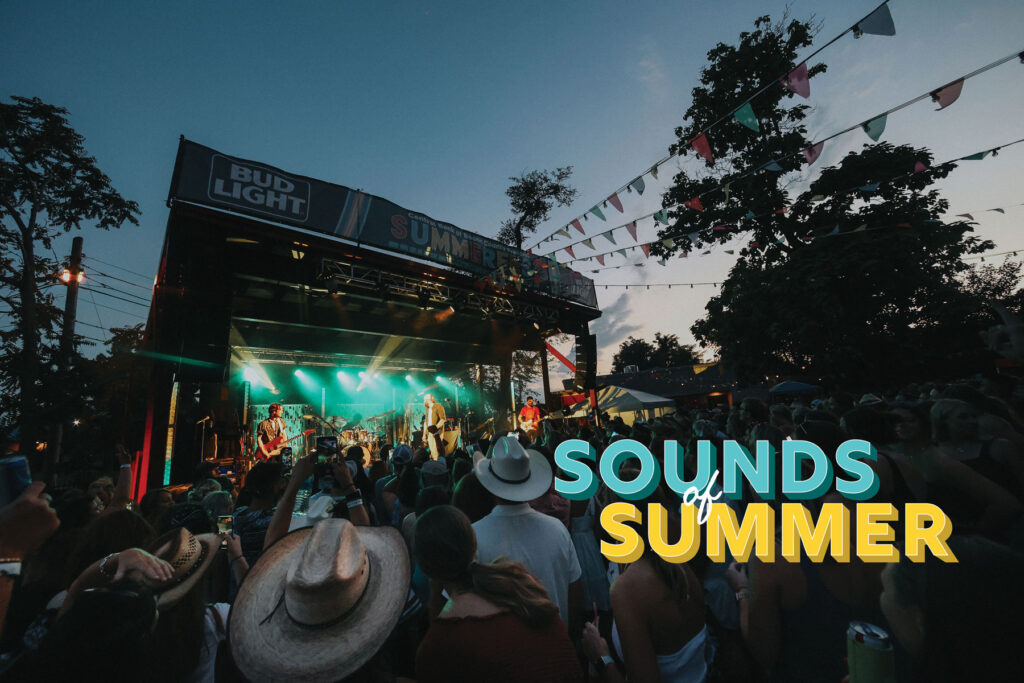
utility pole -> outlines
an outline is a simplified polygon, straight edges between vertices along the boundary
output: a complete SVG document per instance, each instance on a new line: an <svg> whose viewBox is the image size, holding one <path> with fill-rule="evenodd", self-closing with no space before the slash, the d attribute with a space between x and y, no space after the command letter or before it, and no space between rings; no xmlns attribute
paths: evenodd
<svg viewBox="0 0 1024 683"><path fill-rule="evenodd" d="M73 240L69 267L60 273L60 279L67 287L58 361L60 371L64 372L69 368L74 350L74 335L77 311L77 302L80 283L84 278L81 264L83 237L77 235ZM59 419L52 442L48 445L46 462L44 470L44 481L52 482L56 467L62 453L65 418L59 411Z"/></svg>

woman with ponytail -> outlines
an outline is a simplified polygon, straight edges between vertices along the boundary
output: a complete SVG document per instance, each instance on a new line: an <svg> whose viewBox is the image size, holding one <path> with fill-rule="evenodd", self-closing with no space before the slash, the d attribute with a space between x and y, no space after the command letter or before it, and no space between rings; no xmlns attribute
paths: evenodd
<svg viewBox="0 0 1024 683"><path fill-rule="evenodd" d="M487 680L491 683L527 681L583 681L583 675L565 626L542 585L520 564L500 559L492 564L476 563L476 539L469 518L454 506L432 507L415 522L413 553L419 568L450 597L421 643L416 656L416 670L419 683Z"/></svg>

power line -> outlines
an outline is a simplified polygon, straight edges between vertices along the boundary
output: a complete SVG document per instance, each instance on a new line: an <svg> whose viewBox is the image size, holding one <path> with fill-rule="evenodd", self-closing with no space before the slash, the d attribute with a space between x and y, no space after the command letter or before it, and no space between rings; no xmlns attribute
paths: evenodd
<svg viewBox="0 0 1024 683"><path fill-rule="evenodd" d="M144 307L148 309L149 303L143 303L114 295L102 290L94 290L84 286L80 286L80 289L91 292L93 292L104 295L116 299Z"/></svg>
<svg viewBox="0 0 1024 683"><path fill-rule="evenodd" d="M139 313L131 312L126 311L121 309L108 306L94 302L94 305L108 310L135 317L145 320L148 317Z"/></svg>
<svg viewBox="0 0 1024 683"><path fill-rule="evenodd" d="M110 275L98 270L91 270L89 275L97 275L140 288L142 289L151 290L151 285L142 285Z"/></svg>
<svg viewBox="0 0 1024 683"><path fill-rule="evenodd" d="M152 276L143 274L115 264L107 262L95 257L83 255L83 258L96 261L97 262L108 266L113 267L143 278L143 279L148 280L152 278Z"/></svg>
<svg viewBox="0 0 1024 683"><path fill-rule="evenodd" d="M136 299L142 302L149 303L148 299L139 295L120 289L99 280L94 280L93 282L102 288L106 290L117 292L126 296L134 297Z"/></svg>

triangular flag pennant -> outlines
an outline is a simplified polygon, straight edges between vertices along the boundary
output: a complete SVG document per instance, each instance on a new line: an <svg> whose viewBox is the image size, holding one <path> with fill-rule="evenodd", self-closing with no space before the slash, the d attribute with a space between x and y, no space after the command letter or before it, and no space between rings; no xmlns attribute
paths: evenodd
<svg viewBox="0 0 1024 683"><path fill-rule="evenodd" d="M813 195L810 199L810 202L815 203L823 201L826 199L826 196L821 194L815 194L817 195Z"/></svg>
<svg viewBox="0 0 1024 683"><path fill-rule="evenodd" d="M755 132L759 132L759 124L756 116L750 103L748 102L735 111L733 115L736 120L742 124Z"/></svg>
<svg viewBox="0 0 1024 683"><path fill-rule="evenodd" d="M725 184L723 188L724 195L724 203L728 203L731 193L731 186L732 182L730 182Z"/></svg>
<svg viewBox="0 0 1024 683"><path fill-rule="evenodd" d="M854 26L854 34L856 38L865 33L876 35L891 36L895 35L895 29L893 20L887 4L883 4L870 15Z"/></svg>
<svg viewBox="0 0 1024 683"><path fill-rule="evenodd" d="M783 207L779 209L777 209L774 213L777 215L783 215L787 213L787 207Z"/></svg>
<svg viewBox="0 0 1024 683"><path fill-rule="evenodd" d="M603 266L605 265L605 256L604 254L600 254L596 256L597 261Z"/></svg>
<svg viewBox="0 0 1024 683"><path fill-rule="evenodd" d="M917 161L914 166L914 174L919 173L928 169L927 165L920 161Z"/></svg>
<svg viewBox="0 0 1024 683"><path fill-rule="evenodd" d="M594 248L593 242L591 238L587 238L587 239L581 241L581 243L591 249L595 249Z"/></svg>
<svg viewBox="0 0 1024 683"><path fill-rule="evenodd" d="M764 164L756 170L768 170L776 172L780 172L784 170L774 159Z"/></svg>
<svg viewBox="0 0 1024 683"><path fill-rule="evenodd" d="M809 165L814 163L820 155L822 151L824 142L820 142L803 150L803 154Z"/></svg>
<svg viewBox="0 0 1024 683"><path fill-rule="evenodd" d="M694 150L703 157L705 158L708 163L712 163L713 159L708 141L704 133L701 133L691 140L690 143Z"/></svg>
<svg viewBox="0 0 1024 683"><path fill-rule="evenodd" d="M572 246L568 246L564 248L567 253L569 254L570 258L575 258Z"/></svg>
<svg viewBox="0 0 1024 683"><path fill-rule="evenodd" d="M679 258L684 258L688 257L688 252L684 251L680 251Z"/></svg>
<svg viewBox="0 0 1024 683"><path fill-rule="evenodd" d="M621 255L621 256L625 257L627 256L627 252L626 249L620 249L615 252Z"/></svg>
<svg viewBox="0 0 1024 683"><path fill-rule="evenodd" d="M634 240L637 241L637 226L636 221L632 221L631 223L627 224L626 228L629 233Z"/></svg>
<svg viewBox="0 0 1024 683"><path fill-rule="evenodd" d="M555 235L563 237L568 237L570 232L566 229L561 229L557 231L553 234Z"/></svg>
<svg viewBox="0 0 1024 683"><path fill-rule="evenodd" d="M734 250L725 250L725 253L728 254L732 255L735 253Z"/></svg>
<svg viewBox="0 0 1024 683"><path fill-rule="evenodd" d="M615 240L613 236L612 232L614 231L610 230L603 233L603 236L609 240L613 245L616 244Z"/></svg>
<svg viewBox="0 0 1024 683"><path fill-rule="evenodd" d="M608 197L608 201L621 213L623 212L623 208L620 200L617 193L614 193Z"/></svg>
<svg viewBox="0 0 1024 683"><path fill-rule="evenodd" d="M873 141L877 142L885 130L887 118L887 114L883 114L873 119L862 123L861 126L865 132Z"/></svg>
<svg viewBox="0 0 1024 683"><path fill-rule="evenodd" d="M657 224L658 223L668 225L667 211L664 209L652 215Z"/></svg>
<svg viewBox="0 0 1024 683"><path fill-rule="evenodd" d="M810 93L808 72L806 62L802 63L786 76L780 79L783 84L788 90L805 98L809 98Z"/></svg>
<svg viewBox="0 0 1024 683"><path fill-rule="evenodd" d="M640 245L646 258L650 256L650 246L649 242L644 244Z"/></svg>
<svg viewBox="0 0 1024 683"><path fill-rule="evenodd" d="M854 231L855 232L859 232L864 231L868 228L866 223L863 223L857 227Z"/></svg>
<svg viewBox="0 0 1024 683"><path fill-rule="evenodd" d="M711 253L711 251L709 250L707 250L701 253L702 257L704 255L710 255Z"/></svg>
<svg viewBox="0 0 1024 683"><path fill-rule="evenodd" d="M675 244L674 239L670 238L665 238L667 239L662 240L662 244L667 248L669 249L673 248Z"/></svg>
<svg viewBox="0 0 1024 683"><path fill-rule="evenodd" d="M981 152L967 156L961 158L961 160L983 160L991 152L986 150L985 152Z"/></svg>
<svg viewBox="0 0 1024 683"><path fill-rule="evenodd" d="M581 234L585 234L584 228L583 228L581 223L580 223L579 219L574 219L570 224L577 229Z"/></svg>
<svg viewBox="0 0 1024 683"><path fill-rule="evenodd" d="M684 205L690 208L698 211L702 211L702 205L699 197L695 197L690 200L684 202Z"/></svg>
<svg viewBox="0 0 1024 683"><path fill-rule="evenodd" d="M656 163L655 165L651 167L650 172L653 178L656 179L658 178L658 166Z"/></svg>
<svg viewBox="0 0 1024 683"><path fill-rule="evenodd" d="M1001 214L1005 214L1005 210L1001 208L995 208L987 210L997 212Z"/></svg>
<svg viewBox="0 0 1024 683"><path fill-rule="evenodd" d="M599 218L603 221L607 220L606 219L603 213L598 206L595 205L589 212L593 214Z"/></svg>
<svg viewBox="0 0 1024 683"><path fill-rule="evenodd" d="M662 266L666 266L666 260L664 259L659 259L658 262L658 264Z"/></svg>
<svg viewBox="0 0 1024 683"><path fill-rule="evenodd" d="M630 183L630 187L638 192L638 194L642 195L645 189L645 184L641 176Z"/></svg>
<svg viewBox="0 0 1024 683"><path fill-rule="evenodd" d="M756 217L754 213L750 210L748 210L745 217L747 219L752 219Z"/></svg>
<svg viewBox="0 0 1024 683"><path fill-rule="evenodd" d="M633 264L637 267L643 267L646 265L643 263L635 263L637 264Z"/></svg>
<svg viewBox="0 0 1024 683"><path fill-rule="evenodd" d="M960 217L964 217L968 219L973 221L974 220L973 215L968 213L963 213L965 214L959 214L955 216Z"/></svg>
<svg viewBox="0 0 1024 683"><path fill-rule="evenodd" d="M828 236L837 235L839 234L839 225L837 224L833 230L829 233L828 232Z"/></svg>
<svg viewBox="0 0 1024 683"><path fill-rule="evenodd" d="M871 184L866 184L857 188L862 191L873 192L878 189L880 183L869 183Z"/></svg>
<svg viewBox="0 0 1024 683"><path fill-rule="evenodd" d="M730 225L721 225L713 227L713 231L726 231L730 230L734 228L734 226Z"/></svg>
<svg viewBox="0 0 1024 683"><path fill-rule="evenodd" d="M759 247L759 242L756 240L751 240L753 241L748 242L748 248L753 249L755 249Z"/></svg>
<svg viewBox="0 0 1024 683"><path fill-rule="evenodd" d="M964 78L960 79L930 93L932 100L940 105L937 111L945 108L952 104L960 97L964 83Z"/></svg>

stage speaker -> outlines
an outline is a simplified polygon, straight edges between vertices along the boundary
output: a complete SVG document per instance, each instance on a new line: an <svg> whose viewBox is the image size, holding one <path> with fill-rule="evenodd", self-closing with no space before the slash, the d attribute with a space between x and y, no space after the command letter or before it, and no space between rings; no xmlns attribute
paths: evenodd
<svg viewBox="0 0 1024 683"><path fill-rule="evenodd" d="M576 368L575 383L578 389L585 391L596 388L596 335L592 334L576 335L576 345L575 362Z"/></svg>

